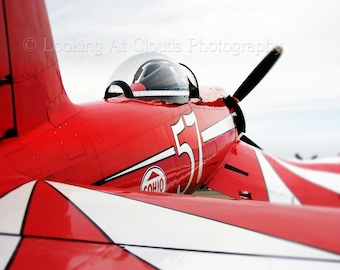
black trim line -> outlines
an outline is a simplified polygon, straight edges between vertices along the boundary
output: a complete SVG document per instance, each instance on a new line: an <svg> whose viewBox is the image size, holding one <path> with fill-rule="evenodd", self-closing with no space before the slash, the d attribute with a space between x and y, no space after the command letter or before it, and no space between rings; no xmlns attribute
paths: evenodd
<svg viewBox="0 0 340 270"><path fill-rule="evenodd" d="M20 250L20 248L22 245L22 243L24 239L24 237L20 236L16 236L14 237L19 237L20 239L17 244L16 247L7 263L4 269L10 269L12 265L15 260L16 257ZM1 233L0 235L2 235Z"/></svg>
<svg viewBox="0 0 340 270"><path fill-rule="evenodd" d="M27 218L30 206L31 206L32 199L34 195L34 193L38 183L38 181L37 179L33 186L27 203L25 212L23 217L21 226L20 231L20 235L24 235L24 229L26 225Z"/></svg>
<svg viewBox="0 0 340 270"><path fill-rule="evenodd" d="M6 13L7 9L6 5L6 1L2 1L3 13L5 35L7 48L8 57L9 71L10 74L5 77L10 81L11 87L12 110L13 112L13 128L7 133L5 138L16 137L18 136L17 120L16 109L15 95L14 91L13 72L12 62L11 51L9 35L8 22L7 14Z"/></svg>
<svg viewBox="0 0 340 270"><path fill-rule="evenodd" d="M225 164L224 168L235 172L243 175L248 176L249 174L249 173L244 171L240 169L235 167L228 164Z"/></svg>
<svg viewBox="0 0 340 270"><path fill-rule="evenodd" d="M139 162L134 164L131 166L115 173L100 180L91 184L92 185L96 186L100 186L117 179L130 173L134 172L138 170L146 167L149 166L154 163L154 162L145 165L141 167L138 167L133 170L128 170L131 168L135 167L135 166L144 162L156 156L173 148L175 148L173 146L158 153ZM166 159L170 157L171 156L166 156L163 158L156 161L159 162ZM122 173L125 171L126 171L126 173Z"/></svg>
<svg viewBox="0 0 340 270"><path fill-rule="evenodd" d="M102 228L98 225L85 213L74 203L60 191L48 182L44 181L47 185L48 185L64 198L74 207L84 216L84 218L88 220L103 236L103 237L109 242L105 244L116 244L105 232ZM90 242L89 240L88 242Z"/></svg>
<svg viewBox="0 0 340 270"><path fill-rule="evenodd" d="M330 263L330 262L339 263L340 261L340 260L334 259L315 258L303 257L296 257L285 255L263 254L254 254L250 253L232 252L221 251L201 250L197 249L175 248L168 247L148 246L138 245L124 244L117 244L127 248L130 247L137 247L155 249L171 250L175 251L188 252L209 253L210 254L231 255L243 256L258 257L266 258L283 259L309 261L325 262ZM324 251L326 251L322 249L318 248L317 249ZM308 246L306 247L312 247L310 246L306 245ZM281 239L283 238L278 238ZM297 243L299 242L294 242Z"/></svg>

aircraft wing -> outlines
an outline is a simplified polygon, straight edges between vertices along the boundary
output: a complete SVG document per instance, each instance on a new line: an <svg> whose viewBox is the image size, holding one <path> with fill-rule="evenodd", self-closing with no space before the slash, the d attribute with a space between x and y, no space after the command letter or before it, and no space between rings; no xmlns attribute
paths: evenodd
<svg viewBox="0 0 340 270"><path fill-rule="evenodd" d="M340 206L340 159L335 159L331 160L295 161L280 159L242 141L238 141L230 153L224 159L223 166L207 184L208 187L237 199L248 199L302 205Z"/></svg>
<svg viewBox="0 0 340 270"><path fill-rule="evenodd" d="M104 269L108 268L131 269L175 269L208 268L219 269L229 267L260 269L266 268L277 269L285 269L289 267L315 269L340 269L340 246L338 229L340 225L340 208L300 207L259 202L238 201L172 194L132 192L124 190L111 191L92 186L82 187L47 181L31 181L13 188L9 191L1 195L0 202L0 268L13 269L70 269L81 268Z"/></svg>

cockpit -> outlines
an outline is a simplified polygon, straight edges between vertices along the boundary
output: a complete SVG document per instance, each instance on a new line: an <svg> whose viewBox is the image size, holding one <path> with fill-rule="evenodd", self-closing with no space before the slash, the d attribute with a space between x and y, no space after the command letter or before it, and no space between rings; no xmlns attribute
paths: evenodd
<svg viewBox="0 0 340 270"><path fill-rule="evenodd" d="M145 98L163 100L172 103L184 104L191 98L199 98L198 84L195 76L189 68L184 65L178 63L169 57L168 56L156 53L143 53L130 58L120 65L112 75L109 82L110 82L105 92L104 99L124 95L128 98Z"/></svg>

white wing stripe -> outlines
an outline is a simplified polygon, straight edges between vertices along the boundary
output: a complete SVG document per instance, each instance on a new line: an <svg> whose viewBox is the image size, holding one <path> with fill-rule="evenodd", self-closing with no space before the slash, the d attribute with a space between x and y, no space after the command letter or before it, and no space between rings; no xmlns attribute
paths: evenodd
<svg viewBox="0 0 340 270"><path fill-rule="evenodd" d="M269 256L329 260L335 260L340 261L340 256L329 252L271 236L208 219L162 207L114 195L58 183L51 182L51 184L73 202L105 232L115 243L123 245L166 248L228 253ZM184 225L179 227L177 221Z"/></svg>
<svg viewBox="0 0 340 270"><path fill-rule="evenodd" d="M15 250L21 238L18 236L12 236L4 235L0 235L0 269L5 269Z"/></svg>
<svg viewBox="0 0 340 270"><path fill-rule="evenodd" d="M307 269L311 270L328 269L339 270L339 262L320 261L308 260L301 260L289 258L266 257L260 256L251 256L236 254L231 254L200 252L181 250L172 250L126 246L124 247L132 253L150 263L160 269L178 269L226 269L230 268L234 269L274 269L278 270L295 269Z"/></svg>
<svg viewBox="0 0 340 270"><path fill-rule="evenodd" d="M301 203L298 199L290 190L285 184L283 180L279 176L262 154L257 148L253 148L255 152L261 168L264 179L267 189L270 203L271 202L284 203L301 205Z"/></svg>
<svg viewBox="0 0 340 270"><path fill-rule="evenodd" d="M274 157L273 158L283 166L295 174L304 179L310 182L337 193L340 193L340 175L336 173L317 171L303 168L292 165Z"/></svg>
<svg viewBox="0 0 340 270"><path fill-rule="evenodd" d="M36 181L31 181L21 186L7 194L0 199L0 220L1 218L0 227L0 233L18 234L20 233L27 206L33 187Z"/></svg>
<svg viewBox="0 0 340 270"><path fill-rule="evenodd" d="M176 154L174 147L172 147L160 153L158 153L158 154L131 167L112 176L105 179L104 181L106 182L112 180L121 176L129 173L144 167L157 162L161 160L165 159L172 156Z"/></svg>

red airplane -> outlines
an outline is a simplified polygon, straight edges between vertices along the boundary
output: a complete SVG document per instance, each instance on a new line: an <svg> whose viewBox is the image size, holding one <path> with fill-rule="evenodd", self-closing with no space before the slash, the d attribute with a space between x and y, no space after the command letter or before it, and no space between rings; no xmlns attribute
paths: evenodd
<svg viewBox="0 0 340 270"><path fill-rule="evenodd" d="M45 5L42 0L3 0L0 5L0 55L2 60L0 68L0 100L1 104L0 125L0 217L0 268L12 269L33 268L122 268L165 269L203 267L224 268L230 266L262 268L268 266L280 268L291 266L338 269L340 262L340 244L337 239L340 222L340 209L331 206L340 206L340 167L338 161L321 163L283 160L267 154L245 135L245 121L239 104L269 71L281 54L281 47L274 48L254 70L232 96L227 96L222 88L199 86L195 76L189 68L164 55L145 53L128 59L114 73L101 101L80 105L73 104L68 98L63 87L53 43ZM242 201L205 198L170 193L193 193L203 185ZM254 201L325 206L321 207L304 206L298 207Z"/></svg>

